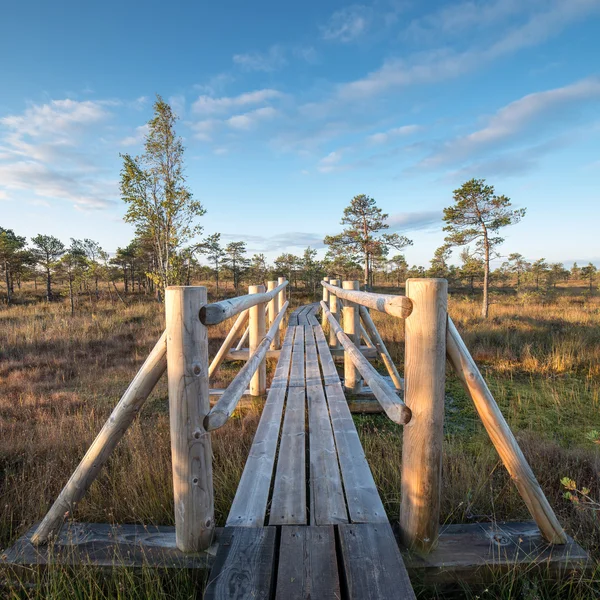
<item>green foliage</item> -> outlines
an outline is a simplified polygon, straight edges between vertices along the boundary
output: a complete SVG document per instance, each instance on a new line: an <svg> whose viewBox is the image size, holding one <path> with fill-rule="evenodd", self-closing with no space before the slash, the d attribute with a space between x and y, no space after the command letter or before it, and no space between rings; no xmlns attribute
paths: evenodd
<svg viewBox="0 0 600 600"><path fill-rule="evenodd" d="M225 256L222 262L224 266L228 269L232 276L235 290L238 291L242 276L246 273L250 266L250 261L246 256L246 243L242 241L228 243L224 250Z"/></svg>
<svg viewBox="0 0 600 600"><path fill-rule="evenodd" d="M206 213L199 201L195 200L185 182L183 157L184 149L182 141L175 133L176 117L167 103L158 95L154 107L154 117L149 121L144 154L135 158L127 154L122 155L123 163L120 188L122 197L127 206L125 221L135 225L137 237L150 241L155 255L154 265L148 275L155 283L159 291L172 284L183 283L183 261L187 244L203 230L196 220Z"/></svg>
<svg viewBox="0 0 600 600"><path fill-rule="evenodd" d="M386 221L389 215L383 212L376 204L374 199L362 194L354 197L349 206L344 209L341 224L348 226L339 234L325 237L324 242L330 249L332 253L330 260L346 255L348 261L353 262L361 255L364 266L364 284L368 289L372 284L372 261L388 254L390 248L401 250L407 246L412 245L412 241L407 238L396 233L390 234L380 233L381 231L390 228Z"/></svg>

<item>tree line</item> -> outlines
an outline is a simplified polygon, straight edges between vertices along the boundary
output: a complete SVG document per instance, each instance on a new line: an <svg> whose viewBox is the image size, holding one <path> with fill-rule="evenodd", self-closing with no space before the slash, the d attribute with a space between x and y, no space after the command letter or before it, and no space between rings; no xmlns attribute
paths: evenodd
<svg viewBox="0 0 600 600"><path fill-rule="evenodd" d="M593 291L596 267L591 263L581 268L576 265L568 272L561 263L549 264L544 258L529 262L519 253L511 253L498 269L491 270L491 261L500 257L498 249L503 240L501 230L520 221L526 214L525 208L513 209L510 198L496 194L494 188L482 179L472 179L453 192L453 203L443 211L445 243L435 251L428 268L408 265L402 251L414 243L404 235L389 232L388 217L370 196L361 194L354 197L343 211L340 233L325 236L326 255L318 261L316 250L308 246L301 256L285 252L269 264L264 254L248 255L246 243L241 241L222 242L220 232L204 236L199 220L207 212L186 184L183 143L175 131L176 117L168 104L158 95L145 139L144 152L138 156L123 154L120 184L121 196L126 206L125 221L135 226L134 240L110 256L96 241L72 239L67 245L54 236L41 234L27 240L10 229L0 228L0 265L3 275L6 303L11 303L22 282L44 280L46 301L56 298L53 282L57 279L67 284L72 313L77 299L83 294L97 300L102 291L123 300L122 294L139 293L154 295L160 302L168 285L189 285L192 281L213 279L217 298L228 284L238 293L243 282L257 283L285 275L295 289L301 286L316 295L322 277L326 275L343 279L362 279L364 290L377 285L401 285L408 277L444 277L454 286L465 285L474 293L476 282L480 282L482 290L482 317L488 316L490 286L514 284L518 292L525 287L537 290L555 287L561 281L584 279ZM459 267L449 262L454 248L461 248Z"/></svg>

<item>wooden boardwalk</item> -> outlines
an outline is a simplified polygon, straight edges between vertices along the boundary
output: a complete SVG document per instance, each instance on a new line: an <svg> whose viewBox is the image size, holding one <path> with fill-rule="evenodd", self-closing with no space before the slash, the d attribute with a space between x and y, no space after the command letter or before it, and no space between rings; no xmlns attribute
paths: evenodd
<svg viewBox="0 0 600 600"><path fill-rule="evenodd" d="M415 598L403 561L376 487L349 410L327 341L315 315L318 305L308 305L296 310L290 317L276 371L248 459L221 538L205 597L209 599L241 598L322 599L352 598L357 599Z"/></svg>

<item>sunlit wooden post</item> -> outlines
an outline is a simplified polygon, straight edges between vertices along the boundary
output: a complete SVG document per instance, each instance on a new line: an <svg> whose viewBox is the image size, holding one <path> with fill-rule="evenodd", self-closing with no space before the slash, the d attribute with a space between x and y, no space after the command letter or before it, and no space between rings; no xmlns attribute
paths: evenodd
<svg viewBox="0 0 600 600"><path fill-rule="evenodd" d="M419 552L427 553L437 545L439 526L444 408L447 311L447 281L443 279L409 279L406 283L406 294L413 303L412 313L405 320L405 402L412 412L412 420L404 428L403 435L400 527L403 544Z"/></svg>
<svg viewBox="0 0 600 600"><path fill-rule="evenodd" d="M323 300L329 307L329 297L330 295L328 290L324 287L323 288ZM327 323L327 317L325 311L322 311L322 328L325 330ZM325 281L329 283L330 282L330 278L325 276L324 281Z"/></svg>
<svg viewBox="0 0 600 600"><path fill-rule="evenodd" d="M206 287L168 287L165 296L167 348L167 362L171 447L176 534L176 545L182 552L197 552L208 548L212 541L214 526L214 509L211 442L210 435L203 427L204 417L210 412L208 365L208 340L207 329L198 318L199 309L208 302Z"/></svg>
<svg viewBox="0 0 600 600"><path fill-rule="evenodd" d="M340 302L336 295L330 292L329 297L329 304L331 313L339 323L340 319ZM339 343L336 336L334 331L330 327L329 344L331 348L335 348L339 347ZM340 287L341 281L338 279L331 279L329 283L333 286Z"/></svg>
<svg viewBox="0 0 600 600"><path fill-rule="evenodd" d="M360 348L360 320L359 305L348 300L344 300L343 307L343 330L348 336L357 348ZM362 385L361 377L350 356L345 351L344 356L344 385L347 392L354 394L360 392ZM360 285L359 281L344 281L342 287L348 290L360 290Z"/></svg>
<svg viewBox="0 0 600 600"><path fill-rule="evenodd" d="M259 303L249 309L249 356L251 356L265 336L266 332L265 303ZM254 396L259 396L266 393L266 360L263 360L253 376L250 383L250 393ZM265 292L265 285L253 285L249 287L249 294Z"/></svg>
<svg viewBox="0 0 600 600"><path fill-rule="evenodd" d="M268 327L265 329L270 329L278 314L280 309L279 302L279 294L276 294L273 298L268 304ZM276 350L280 348L280 340L279 329L275 334L275 336L271 345L271 350ZM267 291L270 291L276 288L278 284L276 280L272 280L267 282Z"/></svg>
<svg viewBox="0 0 600 600"><path fill-rule="evenodd" d="M278 304L281 309L284 305L287 300L286 291L286 286L278 294L279 298L278 300ZM283 335L285 335L286 325L285 321L283 318L279 326L280 333L280 340ZM286 277L278 277L278 285L280 285L286 281Z"/></svg>

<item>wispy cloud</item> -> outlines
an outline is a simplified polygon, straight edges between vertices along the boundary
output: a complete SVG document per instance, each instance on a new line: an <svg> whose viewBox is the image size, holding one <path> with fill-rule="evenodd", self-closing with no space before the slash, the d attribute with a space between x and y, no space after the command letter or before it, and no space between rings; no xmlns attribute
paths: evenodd
<svg viewBox="0 0 600 600"><path fill-rule="evenodd" d="M224 241L245 241L248 245L248 252L293 252L300 248L305 248L310 245L313 248L320 248L324 247L323 240L323 235L314 233L300 232L286 232L271 236L264 236L241 234L233 234L225 233L220 235Z"/></svg>
<svg viewBox="0 0 600 600"><path fill-rule="evenodd" d="M119 143L123 146L133 146L141 144L144 140L148 132L148 124L144 124L135 128L133 134L122 139Z"/></svg>
<svg viewBox="0 0 600 600"><path fill-rule="evenodd" d="M243 93L237 96L223 97L214 97L207 95L201 95L193 104L192 108L195 113L206 115L223 113L244 107L263 103L270 100L282 98L284 95L280 92L274 89L266 88Z"/></svg>
<svg viewBox="0 0 600 600"><path fill-rule="evenodd" d="M372 9L363 5L353 5L343 8L333 13L330 17L327 23L320 28L323 39L331 41L336 41L346 43L351 42L362 36L367 30L369 26L372 14Z"/></svg>
<svg viewBox="0 0 600 600"><path fill-rule="evenodd" d="M262 121L270 120L278 116L279 112L272 107L263 107L243 114L235 115L225 120L227 121L224 122L232 128L240 130L246 130L250 129Z"/></svg>
<svg viewBox="0 0 600 600"><path fill-rule="evenodd" d="M407 125L390 129L386 131L373 134L367 137L367 141L372 144L379 145L384 144L397 137L409 136L421 130L421 127L417 125Z"/></svg>
<svg viewBox="0 0 600 600"><path fill-rule="evenodd" d="M483 150L495 149L522 136L526 132L534 130L538 134L537 125L544 119L544 132L548 131L550 117L565 117L569 110L587 101L600 99L600 78L593 77L559 88L530 94L503 107L490 118L486 126L467 135L457 137L446 142L436 151L418 164L423 168L436 168L443 165L459 163L479 155Z"/></svg>
<svg viewBox="0 0 600 600"><path fill-rule="evenodd" d="M233 55L233 62L246 71L258 71L269 72L277 70L282 67L287 63L284 50L281 45L272 45L267 52L252 52Z"/></svg>
<svg viewBox="0 0 600 600"><path fill-rule="evenodd" d="M387 220L390 232L399 231L405 232L410 231L423 230L440 229L442 222L442 210L429 210L431 211L402 212L391 214Z"/></svg>

